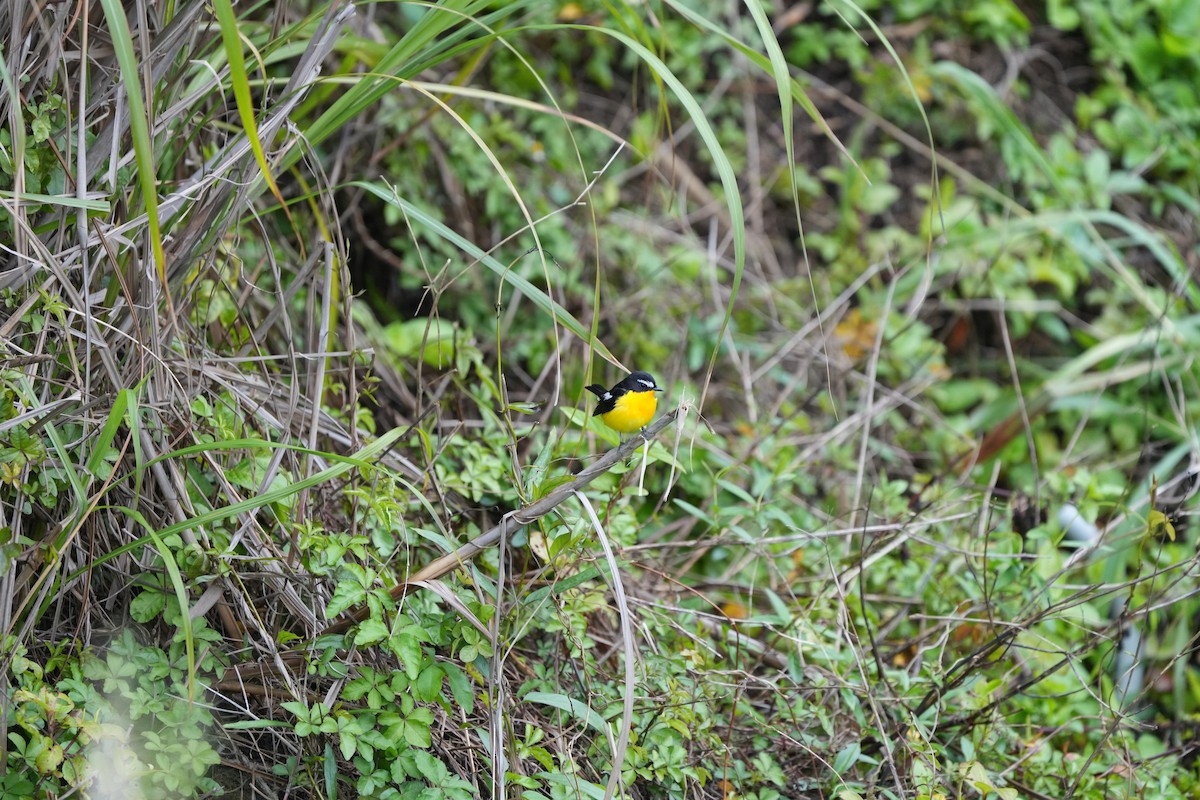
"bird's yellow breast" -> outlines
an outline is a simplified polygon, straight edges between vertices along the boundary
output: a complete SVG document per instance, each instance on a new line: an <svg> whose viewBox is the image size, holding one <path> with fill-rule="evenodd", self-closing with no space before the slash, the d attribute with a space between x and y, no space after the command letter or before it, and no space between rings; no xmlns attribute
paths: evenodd
<svg viewBox="0 0 1200 800"><path fill-rule="evenodd" d="M657 407L657 397L654 391L645 391L641 392L628 392L616 398L614 407L611 411L601 414L601 418L607 426L621 433L630 433L638 431L644 427L653 417Z"/></svg>

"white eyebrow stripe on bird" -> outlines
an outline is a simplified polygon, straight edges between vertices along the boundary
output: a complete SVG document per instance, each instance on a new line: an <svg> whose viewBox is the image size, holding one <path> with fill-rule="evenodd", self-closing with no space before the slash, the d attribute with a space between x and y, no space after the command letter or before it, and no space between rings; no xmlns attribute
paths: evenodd
<svg viewBox="0 0 1200 800"><path fill-rule="evenodd" d="M653 388L655 384L651 381L649 381L642 379L638 379L638 383L639 383L645 386Z"/></svg>

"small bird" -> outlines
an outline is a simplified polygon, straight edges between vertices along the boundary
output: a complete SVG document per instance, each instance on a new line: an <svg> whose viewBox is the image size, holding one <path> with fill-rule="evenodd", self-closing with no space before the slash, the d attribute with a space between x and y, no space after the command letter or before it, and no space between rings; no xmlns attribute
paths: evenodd
<svg viewBox="0 0 1200 800"><path fill-rule="evenodd" d="M607 390L598 384L584 387L599 398L592 416L599 416L605 425L621 434L639 431L651 421L657 408L656 392L663 392L651 374L637 370Z"/></svg>

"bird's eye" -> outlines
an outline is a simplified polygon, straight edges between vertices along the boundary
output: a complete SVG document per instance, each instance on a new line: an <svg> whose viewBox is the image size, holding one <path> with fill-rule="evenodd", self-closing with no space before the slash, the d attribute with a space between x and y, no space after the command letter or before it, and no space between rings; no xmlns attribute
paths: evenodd
<svg viewBox="0 0 1200 800"><path fill-rule="evenodd" d="M642 379L638 379L639 383L645 386L653 388L655 384L651 381L647 381Z"/></svg>

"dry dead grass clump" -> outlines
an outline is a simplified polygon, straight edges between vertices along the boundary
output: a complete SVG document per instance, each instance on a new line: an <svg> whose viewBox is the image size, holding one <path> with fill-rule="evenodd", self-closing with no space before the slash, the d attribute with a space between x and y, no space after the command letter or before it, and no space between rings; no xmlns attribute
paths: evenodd
<svg viewBox="0 0 1200 800"><path fill-rule="evenodd" d="M263 187L253 148L261 141L269 166L308 150L288 117L309 96L351 9L342 3L306 22L280 7L271 22L292 30L298 43L288 74L256 87L257 130L249 135L238 119L220 30L205 3L180 3L172 20L157 4L128 3L127 34L115 22L121 4L85 3L68 8L19 2L0 7L7 78L0 105L6 127L0 287L4 292L0 328L0 435L6 448L0 490L0 528L4 534L0 606L5 711L12 712L22 654L47 665L47 682L69 675L69 663L84 654L103 657L129 628L144 645L168 647L186 629L187 692L204 705L221 700L195 687L197 668L209 684L216 664L257 658L280 665L281 630L306 638L319 630L331 587L306 572L297 557L297 527L314 518L345 525L344 513L321 514L321 502L363 479L338 475L333 455L355 453L366 441L356 412L365 363L341 323L349 317L344 271L347 257L319 170L288 192L311 191L311 206L296 205L284 238L272 219L261 218ZM227 763L268 774L282 753L224 750ZM183 599L194 621L166 623L153 611ZM150 150L137 149L139 117L150 137ZM287 696L305 695L289 675ZM80 738L60 743L72 757ZM123 64L122 48L136 56Z"/></svg>

